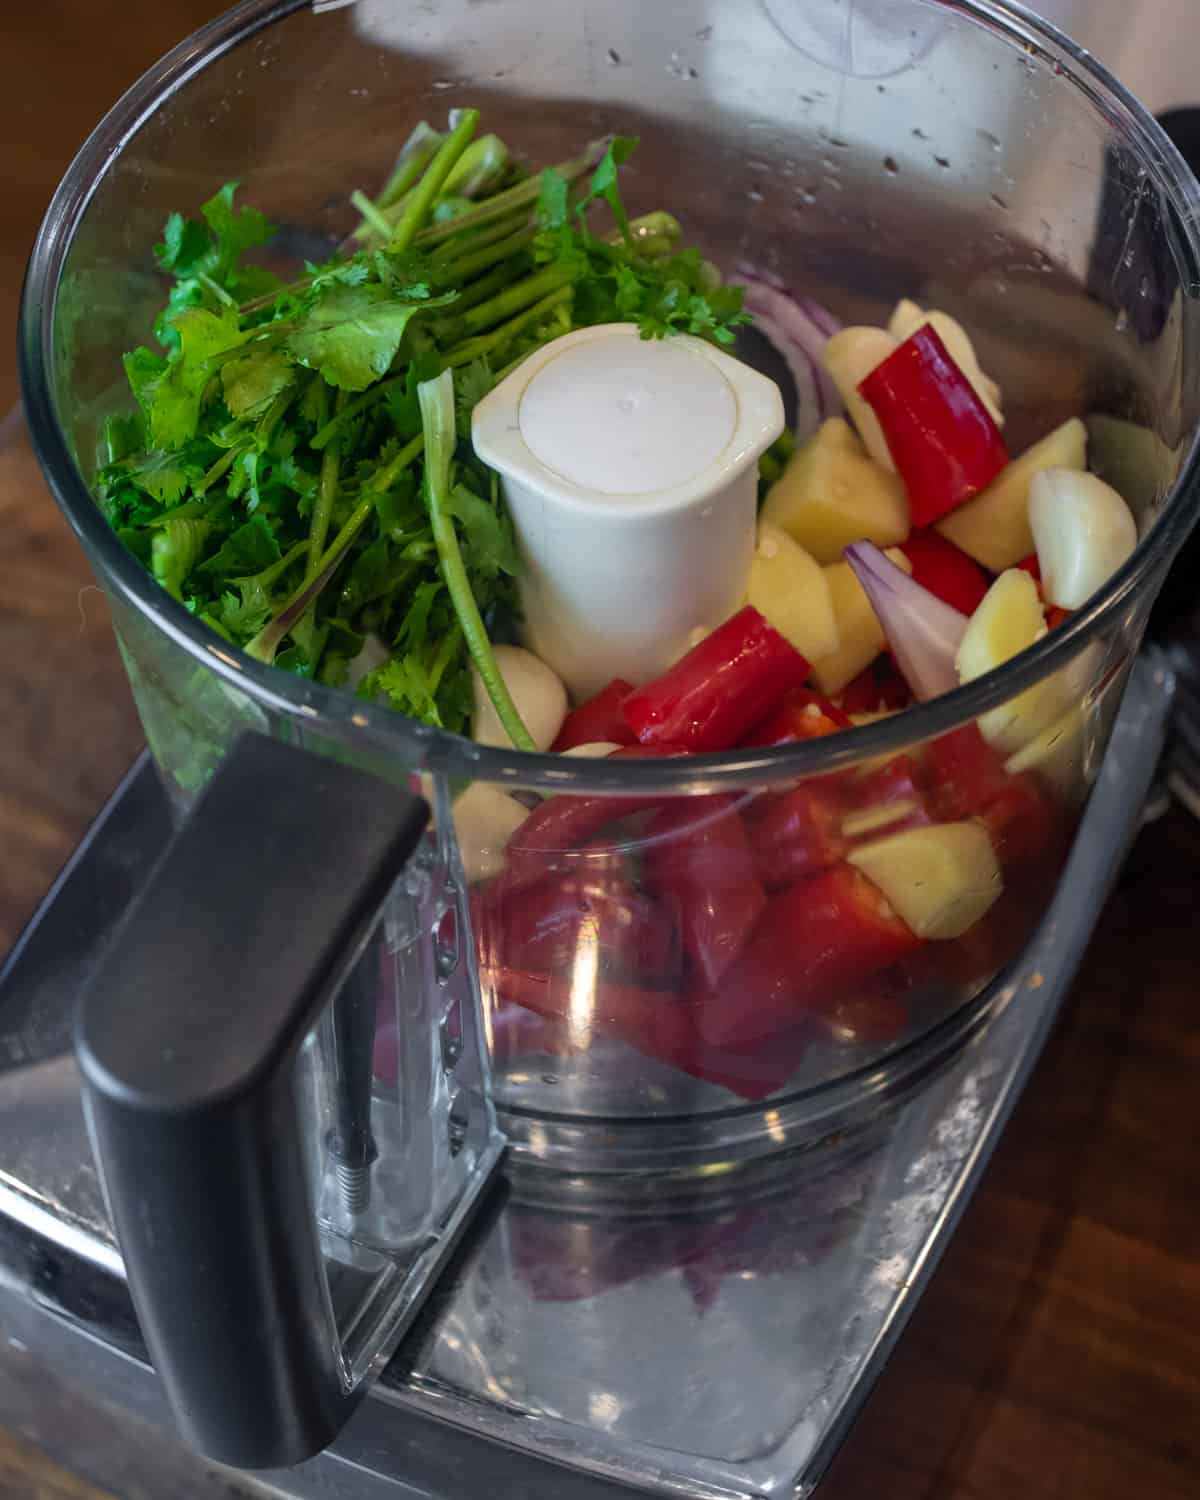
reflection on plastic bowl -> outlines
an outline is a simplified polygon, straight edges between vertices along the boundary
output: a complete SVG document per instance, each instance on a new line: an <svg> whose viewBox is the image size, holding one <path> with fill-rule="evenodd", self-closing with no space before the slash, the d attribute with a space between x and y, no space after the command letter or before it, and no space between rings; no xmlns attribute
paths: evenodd
<svg viewBox="0 0 1200 1500"><path fill-rule="evenodd" d="M782 37L806 57L840 74L860 78L882 78L903 72L928 52L945 25L941 18L931 17L926 6L913 4L911 0L838 0L833 4L814 8L804 0L761 0L764 11Z"/></svg>

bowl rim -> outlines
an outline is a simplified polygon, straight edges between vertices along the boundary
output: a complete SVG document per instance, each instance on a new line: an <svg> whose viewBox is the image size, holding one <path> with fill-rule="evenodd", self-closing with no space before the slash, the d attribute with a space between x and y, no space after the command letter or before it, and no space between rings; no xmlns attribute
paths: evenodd
<svg viewBox="0 0 1200 1500"><path fill-rule="evenodd" d="M23 402L33 444L48 485L106 587L163 635L261 708L309 723L323 734L398 756L406 768L550 791L597 793L635 788L649 792L715 792L803 778L911 747L962 726L1066 664L1096 636L1130 618L1200 517L1200 423L1192 433L1176 479L1152 526L1127 561L1094 598L1054 631L994 671L931 701L827 738L785 746L661 759L593 760L483 746L345 692L255 661L217 636L163 590L113 533L72 455L52 392L56 300L72 242L99 185L122 151L157 111L201 71L269 27L309 7L309 0L244 0L173 48L141 76L96 125L69 166L46 211L27 268L18 324L18 363ZM1143 106L1090 54L1016 0L923 0L983 25L1049 66L1077 88L1129 146L1173 212L1168 227L1174 256L1200 268L1200 185L1167 135ZM1200 271L1181 279L1186 301L1200 300Z"/></svg>

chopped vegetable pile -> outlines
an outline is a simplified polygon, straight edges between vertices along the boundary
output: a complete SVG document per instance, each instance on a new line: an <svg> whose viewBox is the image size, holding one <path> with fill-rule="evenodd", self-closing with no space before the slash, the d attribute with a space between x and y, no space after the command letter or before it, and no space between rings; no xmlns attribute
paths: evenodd
<svg viewBox="0 0 1200 1500"><path fill-rule="evenodd" d="M464 732L471 720L473 663L515 745L531 747L494 663L488 635L511 628L519 563L494 474L478 463L468 442L472 407L526 353L575 327L618 320L637 322L645 338L684 331L727 344L743 317L739 290L724 286L696 250L679 248L679 223L664 211L629 221L617 177L637 142L619 137L534 175L516 163L495 135L476 136L477 112L458 111L444 136L424 125L413 132L378 200L352 194L363 220L345 249L286 284L247 257L276 232L260 212L237 204L232 182L204 204L200 220L171 215L155 257L175 283L153 330L161 349L135 348L124 363L139 414L111 418L105 426L97 493L116 533L170 593L216 633L262 661L379 699L426 723ZM603 205L616 225L607 238L592 230L593 209Z"/></svg>

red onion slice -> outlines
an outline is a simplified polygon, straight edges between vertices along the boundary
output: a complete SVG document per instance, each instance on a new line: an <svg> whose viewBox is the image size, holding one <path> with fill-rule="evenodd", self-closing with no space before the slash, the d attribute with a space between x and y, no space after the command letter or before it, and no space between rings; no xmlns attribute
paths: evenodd
<svg viewBox="0 0 1200 1500"><path fill-rule="evenodd" d="M799 302L787 292L740 267L737 275L744 290L744 307L753 317L755 324L787 363L797 394L796 437L802 440L812 434L824 419L842 412L842 402L832 379L824 367L823 354L829 338L840 326L831 313L809 301Z"/></svg>
<svg viewBox="0 0 1200 1500"><path fill-rule="evenodd" d="M967 617L918 584L871 542L859 542L846 547L844 555L870 600L897 665L918 700L926 701L959 686L956 655L968 622Z"/></svg>

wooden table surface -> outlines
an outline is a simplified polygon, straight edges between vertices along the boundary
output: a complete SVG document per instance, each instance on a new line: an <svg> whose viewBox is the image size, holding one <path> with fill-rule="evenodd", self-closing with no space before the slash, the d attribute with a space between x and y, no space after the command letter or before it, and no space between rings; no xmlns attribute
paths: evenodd
<svg viewBox="0 0 1200 1500"><path fill-rule="evenodd" d="M1200 1141L1200 1009L1193 938L1200 895L1200 828L1177 810L1144 832L1103 920L1061 1025L939 1274L822 1493L822 1500L1055 1500L1059 1498L1184 1500L1200 1493L1200 1209L1196 1149ZM5 948L141 741L102 605L79 553L32 468L8 464L0 495L0 952ZM4 189L0 192L0 325L12 329L24 259L49 193L85 131L147 63L221 7L212 0L41 0L14 8L0 50L0 138L5 141ZM0 1431L0 1495L46 1500L99 1500L100 1492L54 1466L19 1436ZM15 370L0 358L0 412L16 399Z"/></svg>

